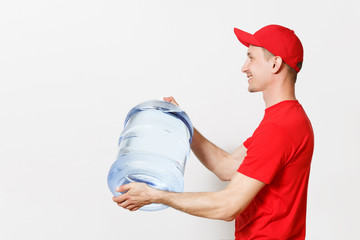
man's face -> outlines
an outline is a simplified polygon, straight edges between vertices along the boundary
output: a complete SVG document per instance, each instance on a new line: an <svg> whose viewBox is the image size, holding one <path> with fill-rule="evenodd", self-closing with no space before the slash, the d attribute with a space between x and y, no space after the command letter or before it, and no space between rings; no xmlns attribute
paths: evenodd
<svg viewBox="0 0 360 240"><path fill-rule="evenodd" d="M270 82L271 76L271 71L272 65L271 61L267 61L265 58L263 48L251 45L250 45L248 49L247 55L248 57L245 63L242 68L242 72L246 73L248 80L249 85L247 90L250 92L257 92L266 90L266 89Z"/></svg>

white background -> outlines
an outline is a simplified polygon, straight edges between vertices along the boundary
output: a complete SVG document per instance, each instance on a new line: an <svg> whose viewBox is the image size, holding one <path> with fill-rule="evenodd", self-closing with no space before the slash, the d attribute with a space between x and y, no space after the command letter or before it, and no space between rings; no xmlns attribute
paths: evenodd
<svg viewBox="0 0 360 240"><path fill-rule="evenodd" d="M50 0L19 1L13 0L0 2L0 239L175 239L206 240L233 239L234 223L211 220L195 217L170 209L157 212L129 212L118 207L113 203L106 183L107 173L116 156L117 142L126 115L130 108L143 101L172 95L191 118L196 128L211 141L228 151L232 151L251 135L263 117L264 105L261 93L251 94L247 91L247 78L240 70L246 58L246 47L239 43L233 32L234 26L252 33L267 24L280 24L295 30L304 45L305 52L303 70L298 74L297 97L311 119L315 133L315 148L309 185L307 228L307 239L358 239L359 211L360 122L359 75L360 42L358 8L355 1L206 1L192 0L172 1L104 0L100 1ZM185 191L216 191L226 186L204 168L192 153L185 171Z"/></svg>

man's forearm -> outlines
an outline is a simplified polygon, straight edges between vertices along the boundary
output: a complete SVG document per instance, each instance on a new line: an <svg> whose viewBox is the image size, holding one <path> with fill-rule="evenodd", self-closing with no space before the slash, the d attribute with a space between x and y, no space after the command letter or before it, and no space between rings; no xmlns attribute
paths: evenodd
<svg viewBox="0 0 360 240"><path fill-rule="evenodd" d="M133 182L118 187L116 191L123 194L113 197L113 201L117 203L120 206L131 211L134 211L148 204L155 203L165 204L166 205L186 213L201 217L230 221L234 219L239 214L244 210L256 195L265 185L265 183L246 176L240 173L236 173L225 189L221 191L217 192L191 193L179 193L163 191L151 187L144 183Z"/></svg>
<svg viewBox="0 0 360 240"><path fill-rule="evenodd" d="M236 170L236 166L240 165L236 161L232 156L232 155L217 146L208 140L199 132L194 127L194 132L193 139L191 144L191 148L194 153L203 165L211 171L222 180L230 180L233 174Z"/></svg>
<svg viewBox="0 0 360 240"><path fill-rule="evenodd" d="M229 153L228 153L217 146L208 140L199 132L194 127L194 134L193 139L191 144L191 148L194 153L198 159L202 162L202 164L206 167L211 171L214 171L221 160L227 157Z"/></svg>
<svg viewBox="0 0 360 240"><path fill-rule="evenodd" d="M153 200L154 202L166 205L181 211L192 215L206 218L222 220L228 221L232 221L235 217L233 213L234 209L229 207L231 206L226 203L226 198L224 198L224 193L220 192L214 192L192 193L180 193L170 192L158 190L158 194L156 194L156 199Z"/></svg>

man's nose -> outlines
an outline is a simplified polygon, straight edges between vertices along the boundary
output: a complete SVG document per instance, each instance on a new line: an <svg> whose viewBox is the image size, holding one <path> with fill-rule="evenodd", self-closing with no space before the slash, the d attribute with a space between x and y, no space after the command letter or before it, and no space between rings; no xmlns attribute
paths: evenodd
<svg viewBox="0 0 360 240"><path fill-rule="evenodd" d="M248 61L247 59L243 66L241 70L242 72L246 73L247 70L248 72Z"/></svg>

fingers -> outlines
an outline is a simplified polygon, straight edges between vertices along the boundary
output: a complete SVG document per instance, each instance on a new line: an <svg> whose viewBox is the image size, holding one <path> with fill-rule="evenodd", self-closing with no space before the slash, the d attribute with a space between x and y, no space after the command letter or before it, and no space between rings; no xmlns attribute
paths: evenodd
<svg viewBox="0 0 360 240"><path fill-rule="evenodd" d="M130 211L135 211L139 209L140 208L139 206L134 204L130 201L126 200L126 201L119 203L116 204L121 207Z"/></svg>
<svg viewBox="0 0 360 240"><path fill-rule="evenodd" d="M132 183L127 184L123 185L122 185L116 188L115 190L118 192L123 193L123 194L121 194L115 197L113 197L113 201L119 203L121 203L125 201L127 197L127 194L124 194L125 193L131 189Z"/></svg>
<svg viewBox="0 0 360 240"><path fill-rule="evenodd" d="M130 211L135 211L139 209L139 208L143 206L141 204L139 207L139 203L138 203L130 198L131 197L128 197L126 193L122 195L117 197L113 197L113 201L117 203L117 205L121 207Z"/></svg>
<svg viewBox="0 0 360 240"><path fill-rule="evenodd" d="M117 192L125 192L131 189L132 185L132 183L127 183L129 184L125 184L120 186L115 189Z"/></svg>
<svg viewBox="0 0 360 240"><path fill-rule="evenodd" d="M128 198L126 194L122 194L116 197L114 197L112 198L114 202L119 203L117 204L125 202L127 199Z"/></svg>
<svg viewBox="0 0 360 240"><path fill-rule="evenodd" d="M113 197L113 201L119 206L126 209L131 210L129 209L134 209L136 207L130 197L125 193L116 197Z"/></svg>
<svg viewBox="0 0 360 240"><path fill-rule="evenodd" d="M135 211L139 209L140 207L135 206L135 207L129 209L127 210L134 211Z"/></svg>
<svg viewBox="0 0 360 240"><path fill-rule="evenodd" d="M121 207L123 207L123 208L133 212L134 211L138 210L140 207L137 205L131 204L127 204L129 205L123 206L118 205Z"/></svg>
<svg viewBox="0 0 360 240"><path fill-rule="evenodd" d="M146 184L136 183L129 183L124 185L123 185L116 188L116 191L121 192L123 193L121 195L112 198L115 203L119 206L130 211L135 211L145 205L145 204L139 197L144 189L142 187Z"/></svg>
<svg viewBox="0 0 360 240"><path fill-rule="evenodd" d="M168 102L172 103L178 106L179 106L179 105L172 96L168 97L163 97L164 100Z"/></svg>

